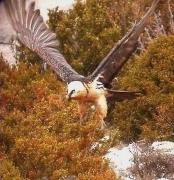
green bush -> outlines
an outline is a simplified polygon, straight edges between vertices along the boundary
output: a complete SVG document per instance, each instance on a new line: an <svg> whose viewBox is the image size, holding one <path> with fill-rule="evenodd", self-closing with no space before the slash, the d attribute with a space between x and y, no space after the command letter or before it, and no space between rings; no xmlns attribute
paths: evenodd
<svg viewBox="0 0 174 180"><path fill-rule="evenodd" d="M174 35L168 36L160 37L150 44L146 51L142 53L129 62L127 66L121 76L118 84L115 84L115 86L131 90L135 90L142 91L145 95L133 101L126 101L122 103L118 104L113 112L113 120L112 122L114 126L119 129L122 139L127 140L133 140L141 138L154 139L163 136L167 136L172 134L174 129L174 123L173 119L174 113L174 85L173 81L174 77Z"/></svg>

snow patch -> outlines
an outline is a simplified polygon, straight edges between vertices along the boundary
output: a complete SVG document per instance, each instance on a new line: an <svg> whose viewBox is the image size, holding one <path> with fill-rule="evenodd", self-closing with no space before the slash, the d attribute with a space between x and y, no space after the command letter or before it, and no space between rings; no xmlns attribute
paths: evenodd
<svg viewBox="0 0 174 180"><path fill-rule="evenodd" d="M159 150L165 153L169 154L174 155L174 143L172 142L166 141L158 142L159 141L155 142L152 144L152 146L154 149L155 150Z"/></svg>
<svg viewBox="0 0 174 180"><path fill-rule="evenodd" d="M133 154L135 153L139 153L141 152L141 148L136 143L133 143L121 148L117 147L116 147L109 149L107 153L104 157L104 159L108 160L111 167L117 175L118 175L125 180L130 180L133 178L130 178L131 176L128 170L134 163L133 162ZM160 141L162 142L156 141L150 146L155 150L159 150L167 154L171 154L174 155L174 144L173 142L165 141ZM158 179L161 180L165 180L163 177L162 179Z"/></svg>
<svg viewBox="0 0 174 180"><path fill-rule="evenodd" d="M108 160L109 160L111 166L116 174L125 178L125 180L128 180L128 176L129 176L127 169L131 167L133 164L133 154L135 151L135 144L133 143L126 147L124 147L120 149L115 147L116 148L113 148L109 149L108 153L103 157Z"/></svg>
<svg viewBox="0 0 174 180"><path fill-rule="evenodd" d="M4 60L8 62L10 66L15 65L16 64L15 53L11 46L12 45L0 45L0 53L4 59Z"/></svg>

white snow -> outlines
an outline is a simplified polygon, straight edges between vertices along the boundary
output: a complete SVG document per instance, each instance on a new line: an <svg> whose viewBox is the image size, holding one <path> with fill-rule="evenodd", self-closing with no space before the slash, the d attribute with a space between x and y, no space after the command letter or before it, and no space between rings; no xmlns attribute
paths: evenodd
<svg viewBox="0 0 174 180"><path fill-rule="evenodd" d="M124 177L125 180L126 180L130 179L128 178L129 174L127 170L129 168L133 165L132 158L133 160L133 154L135 151L135 144L131 144L128 146L124 147L120 149L115 147L116 148L111 148L108 152L104 157L105 159L109 160L111 166L117 175Z"/></svg>
<svg viewBox="0 0 174 180"><path fill-rule="evenodd" d="M113 168L114 172L125 180L130 180L133 178L128 178L132 176L130 175L128 170L133 164L133 154L136 153L140 153L141 151L140 147L135 143L133 143L121 148L116 147L109 149L108 153L103 158L108 160L111 167ZM165 141L160 141L162 142L156 141L150 146L155 150L159 150L165 153L172 154L174 155L174 144L173 142ZM166 180L164 179L159 179L162 180Z"/></svg>
<svg viewBox="0 0 174 180"><path fill-rule="evenodd" d="M12 45L1 45L0 43L0 53L4 59L4 60L8 62L11 67L12 65L16 64L15 54L15 50L14 52L11 46Z"/></svg>
<svg viewBox="0 0 174 180"><path fill-rule="evenodd" d="M163 142L156 141L158 142L154 142L152 145L152 146L154 149L155 150L159 150L164 152L165 153L174 155L174 143L173 142L165 141L161 141Z"/></svg>

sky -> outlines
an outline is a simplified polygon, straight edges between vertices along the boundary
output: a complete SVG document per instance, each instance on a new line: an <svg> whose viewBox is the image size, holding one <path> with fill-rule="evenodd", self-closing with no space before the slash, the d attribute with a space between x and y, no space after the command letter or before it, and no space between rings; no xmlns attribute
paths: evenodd
<svg viewBox="0 0 174 180"><path fill-rule="evenodd" d="M41 0L36 0L38 4L37 4L39 8L40 9L42 14L44 17L44 19L48 19L47 18L48 9L51 9L57 6L59 6L60 9L64 9L65 10L69 9L72 5L74 1L75 0L43 0L45 1Z"/></svg>

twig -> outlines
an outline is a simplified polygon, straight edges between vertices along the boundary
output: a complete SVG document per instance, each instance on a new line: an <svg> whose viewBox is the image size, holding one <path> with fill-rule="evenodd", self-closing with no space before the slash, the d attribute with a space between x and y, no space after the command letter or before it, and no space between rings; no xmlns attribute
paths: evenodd
<svg viewBox="0 0 174 180"><path fill-rule="evenodd" d="M151 36L148 28L145 28L145 31L148 37L148 40L151 41L153 40L152 36Z"/></svg>
<svg viewBox="0 0 174 180"><path fill-rule="evenodd" d="M7 46L13 45L11 43L1 42L0 41L0 45L9 45Z"/></svg>
<svg viewBox="0 0 174 180"><path fill-rule="evenodd" d="M143 51L145 48L145 47L142 37L140 36L138 40L139 46L140 44L139 49Z"/></svg>
<svg viewBox="0 0 174 180"><path fill-rule="evenodd" d="M168 8L170 16L170 24L171 32L174 33L174 15L173 15L170 3L170 0L167 1L168 5Z"/></svg>
<svg viewBox="0 0 174 180"><path fill-rule="evenodd" d="M157 36L162 35L166 35L166 32L164 27L162 23L161 16L161 14L159 10L158 14L154 13L156 22L156 32Z"/></svg>

